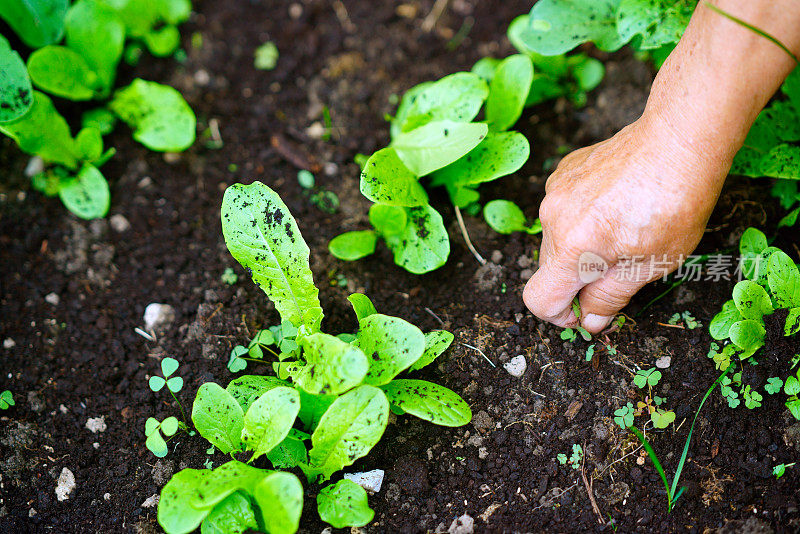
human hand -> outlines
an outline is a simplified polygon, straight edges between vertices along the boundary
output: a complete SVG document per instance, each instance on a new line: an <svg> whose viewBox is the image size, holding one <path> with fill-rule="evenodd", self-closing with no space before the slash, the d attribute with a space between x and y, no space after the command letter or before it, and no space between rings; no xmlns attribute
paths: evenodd
<svg viewBox="0 0 800 534"><path fill-rule="evenodd" d="M691 137L670 127L656 111L649 110L638 120L608 140L573 152L563 159L546 183L546 194L539 211L543 232L539 269L527 283L523 296L526 306L538 317L562 327L575 326L578 322L570 305L578 293L581 307L580 325L591 333L599 333L644 285L676 269L684 257L692 252L699 242L715 204L730 165L726 158L713 157L701 147L689 146ZM590 264L600 264L600 270L588 271Z"/></svg>

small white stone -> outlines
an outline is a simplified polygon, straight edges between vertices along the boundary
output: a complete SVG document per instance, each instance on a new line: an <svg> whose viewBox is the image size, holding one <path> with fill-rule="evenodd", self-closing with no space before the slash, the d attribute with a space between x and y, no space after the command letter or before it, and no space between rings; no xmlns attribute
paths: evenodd
<svg viewBox="0 0 800 534"><path fill-rule="evenodd" d="M126 231L132 227L130 223L124 215L120 214L116 214L109 218L110 225L115 232L121 233Z"/></svg>
<svg viewBox="0 0 800 534"><path fill-rule="evenodd" d="M37 156L33 156L29 161L24 171L25 176L30 178L44 171L44 161L41 157Z"/></svg>
<svg viewBox="0 0 800 534"><path fill-rule="evenodd" d="M292 19L297 19L302 15L303 11L303 7L298 3L294 3L290 5L289 10L289 14Z"/></svg>
<svg viewBox="0 0 800 534"><path fill-rule="evenodd" d="M111 494L109 493L105 493L103 496L104 500L109 501L110 501L111 497Z"/></svg>
<svg viewBox="0 0 800 534"><path fill-rule="evenodd" d="M198 85L202 87L206 86L211 82L211 78L207 70L201 69L199 69L201 70L196 71L194 75L194 80Z"/></svg>
<svg viewBox="0 0 800 534"><path fill-rule="evenodd" d="M64 414L68 413L68 409L64 404L60 404L59 407L60 412L63 414Z"/></svg>
<svg viewBox="0 0 800 534"><path fill-rule="evenodd" d="M74 474L68 468L64 467L59 475L55 492L58 501L63 501L68 499L71 492L75 489L76 485Z"/></svg>
<svg viewBox="0 0 800 534"><path fill-rule="evenodd" d="M95 442L92 444L94 449L99 449L100 445L99 442Z"/></svg>
<svg viewBox="0 0 800 534"><path fill-rule="evenodd" d="M30 518L35 517L33 516L37 515L37 511L33 508L31 508L28 513L29 517Z"/></svg>
<svg viewBox="0 0 800 534"><path fill-rule="evenodd" d="M313 139L321 139L325 132L325 127L318 121L311 124L306 130L306 134Z"/></svg>
<svg viewBox="0 0 800 534"><path fill-rule="evenodd" d="M11 349L15 347L16 346L16 342L11 338L6 338L3 342L3 347L6 349Z"/></svg>
<svg viewBox="0 0 800 534"><path fill-rule="evenodd" d="M670 367L671 363L671 357L667 355L668 356L663 356L657 359L655 364L657 368L661 369L665 369Z"/></svg>
<svg viewBox="0 0 800 534"><path fill-rule="evenodd" d="M138 187L142 189L144 189L148 188L153 185L153 181L151 177L147 176L144 176L138 183Z"/></svg>
<svg viewBox="0 0 800 534"><path fill-rule="evenodd" d="M451 524L448 529L448 534L473 534L474 530L474 519L466 513L460 517L455 518Z"/></svg>
<svg viewBox="0 0 800 534"><path fill-rule="evenodd" d="M527 368L527 363L525 357L522 355L518 355L513 358L508 362L503 365L507 372L513 376L518 377L523 376Z"/></svg>
<svg viewBox="0 0 800 534"><path fill-rule="evenodd" d="M157 494L153 494L153 495L147 498L140 506L143 508L151 508L156 507L159 501L159 495Z"/></svg>
<svg viewBox="0 0 800 534"><path fill-rule="evenodd" d="M166 326L174 320L175 316L174 310L170 305L158 303L151 303L146 307L143 318L147 330L152 330L157 327Z"/></svg>
<svg viewBox="0 0 800 534"><path fill-rule="evenodd" d="M44 300L48 303L54 306L56 306L60 303L60 299L59 295L53 292L51 292L44 297Z"/></svg>
<svg viewBox="0 0 800 534"><path fill-rule="evenodd" d="M85 425L87 429L94 433L103 432L108 428L104 420L104 416L93 418L89 418Z"/></svg>
<svg viewBox="0 0 800 534"><path fill-rule="evenodd" d="M380 491L384 477L384 470L376 469L368 472L349 473L345 474L344 478L352 481L370 492L377 493Z"/></svg>

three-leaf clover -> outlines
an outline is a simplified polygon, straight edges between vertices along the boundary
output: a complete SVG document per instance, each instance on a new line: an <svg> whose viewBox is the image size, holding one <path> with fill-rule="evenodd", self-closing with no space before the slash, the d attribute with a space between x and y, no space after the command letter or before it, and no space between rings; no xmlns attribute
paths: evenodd
<svg viewBox="0 0 800 534"><path fill-rule="evenodd" d="M585 355L585 359L587 362L592 360L595 350L595 345L593 344L587 348Z"/></svg>
<svg viewBox="0 0 800 534"><path fill-rule="evenodd" d="M570 342L574 342L577 338L577 334L575 330L571 328L567 328L562 331L560 335L561 339Z"/></svg>
<svg viewBox="0 0 800 534"><path fill-rule="evenodd" d="M778 393L781 389L783 385L783 380L778 377L771 377L767 379L767 383L764 387L765 391L771 395Z"/></svg>
<svg viewBox="0 0 800 534"><path fill-rule="evenodd" d="M4 390L0 395L0 409L7 409L11 406L15 406L15 401L14 401L12 392L9 390Z"/></svg>
<svg viewBox="0 0 800 534"><path fill-rule="evenodd" d="M669 410L655 409L651 414L651 420L655 428L662 429L666 428L675 420L676 416L674 412Z"/></svg>
<svg viewBox="0 0 800 534"><path fill-rule="evenodd" d="M243 357L248 354L248 349L241 345L237 345L232 349L229 361L227 365L229 370L234 373L244 370L247 366L247 360Z"/></svg>
<svg viewBox="0 0 800 534"><path fill-rule="evenodd" d="M171 416L165 419L161 422L150 416L146 421L145 426L146 446L156 457L163 458L168 452L167 444L161 434L162 433L169 438L177 432L179 424L176 417Z"/></svg>
<svg viewBox="0 0 800 534"><path fill-rule="evenodd" d="M238 280L238 276L231 267L227 267L221 276L221 281L228 285L234 285Z"/></svg>
<svg viewBox="0 0 800 534"><path fill-rule="evenodd" d="M634 415L634 408L632 403L628 402L626 405L614 411L614 420L621 428L626 429L633 425Z"/></svg>
<svg viewBox="0 0 800 534"><path fill-rule="evenodd" d="M161 360L161 367L163 378L159 376L152 376L149 380L149 386L152 391L157 392L161 390L166 385L170 392L175 393L179 392L182 389L184 382L181 377L170 377L179 367L178 361L171 357L167 357Z"/></svg>
<svg viewBox="0 0 800 534"><path fill-rule="evenodd" d="M633 382L638 388L642 389L648 386L652 387L656 386L662 377L662 373L654 367L646 370L638 370L633 378Z"/></svg>
<svg viewBox="0 0 800 534"><path fill-rule="evenodd" d="M750 409L753 409L761 406L761 402L763 399L762 395L756 391L752 390L750 385L747 385L743 392L743 396L745 400L745 406Z"/></svg>

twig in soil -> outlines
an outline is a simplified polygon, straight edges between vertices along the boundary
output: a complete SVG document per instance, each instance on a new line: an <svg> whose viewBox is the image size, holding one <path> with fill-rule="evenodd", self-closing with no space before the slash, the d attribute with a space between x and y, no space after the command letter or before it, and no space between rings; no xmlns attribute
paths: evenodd
<svg viewBox="0 0 800 534"><path fill-rule="evenodd" d="M425 311L434 317L434 318L438 320L440 324L444 327L445 326L445 322L436 314L429 308L425 306Z"/></svg>
<svg viewBox="0 0 800 534"><path fill-rule="evenodd" d="M342 26L344 30L348 33L353 33L356 31L356 27L353 23L350 18L347 10L345 6L341 0L335 0L332 4L334 11Z"/></svg>
<svg viewBox="0 0 800 534"><path fill-rule="evenodd" d="M457 220L460 229L465 241L467 247L476 259L481 265L485 265L487 262L478 252L474 247L467 232L460 210L458 206L454 206Z"/></svg>
<svg viewBox="0 0 800 534"><path fill-rule="evenodd" d="M273 148L287 161L299 168L308 170L315 173L321 171L321 166L308 155L302 152L291 144L286 138L279 134L271 136L270 143Z"/></svg>
<svg viewBox="0 0 800 534"><path fill-rule="evenodd" d="M449 3L449 0L436 0L436 1L430 12L423 21L422 26L423 31L428 32L432 31L438 21L444 13Z"/></svg>
<svg viewBox="0 0 800 534"><path fill-rule="evenodd" d="M603 516L593 494L593 477L591 482L587 479L585 471L585 453L582 458L581 469L581 476L587 491L590 502L593 509L598 519L598 523L601 525L605 524ZM585 448L585 442L584 444L584 450Z"/></svg>
<svg viewBox="0 0 800 534"><path fill-rule="evenodd" d="M209 120L208 126L211 136L211 140L214 144L215 147L221 148L224 144L220 133L219 126L219 122L215 117Z"/></svg>
<svg viewBox="0 0 800 534"><path fill-rule="evenodd" d="M203 319L202 321L204 325L208 323L223 307L223 303L220 303L217 307L208 317Z"/></svg>
<svg viewBox="0 0 800 534"><path fill-rule="evenodd" d="M508 428L513 425L521 423L521 424L525 424L530 426L535 429L535 425L532 423L528 421L522 420L518 420L510 423L503 427L504 430Z"/></svg>
<svg viewBox="0 0 800 534"><path fill-rule="evenodd" d="M152 335L140 328L137 327L133 330L138 334L149 341L153 342L157 341L156 340Z"/></svg>
<svg viewBox="0 0 800 534"><path fill-rule="evenodd" d="M686 328L682 325L675 325L664 323L659 322L655 323L657 324L664 327L676 328L680 329L684 329Z"/></svg>
<svg viewBox="0 0 800 534"><path fill-rule="evenodd" d="M460 343L464 346L468 348L472 349L476 351L488 362L494 367L496 368L496 366L485 354L482 350L476 347L464 343Z"/></svg>

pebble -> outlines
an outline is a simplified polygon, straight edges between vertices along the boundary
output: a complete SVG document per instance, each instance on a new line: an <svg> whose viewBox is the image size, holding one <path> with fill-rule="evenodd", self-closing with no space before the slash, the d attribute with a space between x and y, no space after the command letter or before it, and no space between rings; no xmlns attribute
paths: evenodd
<svg viewBox="0 0 800 534"><path fill-rule="evenodd" d="M502 365L511 376L519 377L523 376L527 368L527 363L525 357L522 355L518 355L513 358L508 362Z"/></svg>
<svg viewBox="0 0 800 534"><path fill-rule="evenodd" d="M157 494L153 494L153 495L147 498L140 506L143 508L151 508L156 507L159 501L159 495Z"/></svg>
<svg viewBox="0 0 800 534"><path fill-rule="evenodd" d="M3 342L3 347L6 349L11 349L15 347L16 346L16 342L11 338L6 338Z"/></svg>
<svg viewBox="0 0 800 534"><path fill-rule="evenodd" d="M210 75L209 75L208 71L204 70L205 69L200 69L194 73L194 80L198 85L202 87L206 86L210 83L211 79Z"/></svg>
<svg viewBox="0 0 800 534"><path fill-rule="evenodd" d="M63 414L64 414L68 413L68 409L64 404L60 404L59 407L59 411Z"/></svg>
<svg viewBox="0 0 800 534"><path fill-rule="evenodd" d="M94 433L103 432L108 428L104 420L104 415L96 418L88 418L85 426L89 430Z"/></svg>
<svg viewBox="0 0 800 534"><path fill-rule="evenodd" d="M377 493L380 491L384 477L384 470L376 469L371 471L366 472L350 473L344 474L344 478L352 481L368 491L373 493Z"/></svg>
<svg viewBox="0 0 800 534"><path fill-rule="evenodd" d="M25 176L30 178L44 171L44 161L41 157L37 156L33 156L29 161L24 170Z"/></svg>
<svg viewBox="0 0 800 534"><path fill-rule="evenodd" d="M59 475L55 492L58 501L62 501L67 500L72 492L75 488L76 484L74 475L70 469L64 467Z"/></svg>
<svg viewBox="0 0 800 534"><path fill-rule="evenodd" d="M152 303L147 305L144 314L143 319L147 330L152 330L158 327L167 326L174 320L175 315L174 309L170 305L158 303Z"/></svg>
<svg viewBox="0 0 800 534"><path fill-rule="evenodd" d="M54 306L56 306L60 303L60 299L59 295L53 292L51 292L44 297L44 300L48 303Z"/></svg>
<svg viewBox="0 0 800 534"><path fill-rule="evenodd" d="M665 369L670 367L671 363L671 357L669 356L663 356L659 358L658 358L655 363L656 367L660 369Z"/></svg>
<svg viewBox="0 0 800 534"><path fill-rule="evenodd" d="M106 501L110 501L111 497L111 494L109 493L105 493L103 496L104 500Z"/></svg>
<svg viewBox="0 0 800 534"><path fill-rule="evenodd" d="M499 250L493 250L491 255L491 259L492 263L499 264L501 263L503 259L503 255L501 251Z"/></svg>
<svg viewBox="0 0 800 534"><path fill-rule="evenodd" d="M30 512L28 514L29 518L35 517L33 516L37 515L37 511L33 508L32 507L29 511Z"/></svg>
<svg viewBox="0 0 800 534"><path fill-rule="evenodd" d="M525 255L521 255L517 260L517 264L519 267L524 269L530 267L532 264L532 259Z"/></svg>
<svg viewBox="0 0 800 534"><path fill-rule="evenodd" d="M473 534L474 530L474 519L466 513L459 517L455 518L451 524L448 529L448 534Z"/></svg>
<svg viewBox="0 0 800 534"><path fill-rule="evenodd" d="M318 121L313 123L307 128L305 133L312 139L321 139L325 132L325 127Z"/></svg>
<svg viewBox="0 0 800 534"><path fill-rule="evenodd" d="M125 232L130 229L131 225L127 218L121 214L114 214L109 220L110 225L113 230L119 233Z"/></svg>
<svg viewBox="0 0 800 534"><path fill-rule="evenodd" d="M520 279L526 281L530 279L533 276L534 272L532 269L525 269L520 272Z"/></svg>

